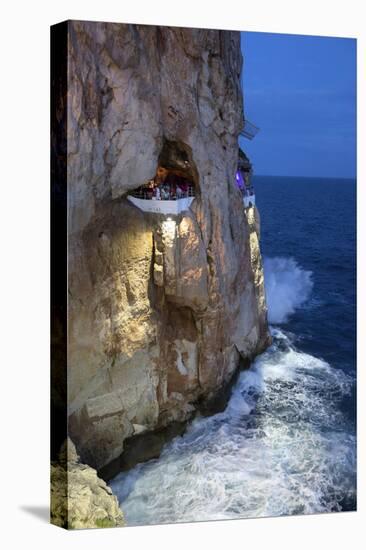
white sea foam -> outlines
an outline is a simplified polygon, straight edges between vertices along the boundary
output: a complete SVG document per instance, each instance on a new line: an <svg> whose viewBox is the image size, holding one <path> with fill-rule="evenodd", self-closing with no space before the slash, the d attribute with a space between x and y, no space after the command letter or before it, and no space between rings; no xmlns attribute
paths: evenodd
<svg viewBox="0 0 366 550"><path fill-rule="evenodd" d="M293 258L286 258L277 257L273 258L264 258L264 267L265 283L269 323L283 323L287 321L289 316L294 313L296 309L302 306L308 299L313 286L312 279L312 272L304 270L299 266Z"/></svg>
<svg viewBox="0 0 366 550"><path fill-rule="evenodd" d="M285 334L277 329L273 331L275 343L269 350L257 359L251 369L241 374L225 411L208 418L198 418L192 423L183 437L177 437L165 447L160 458L138 466L129 472L118 475L110 484L118 497L129 525L231 518L322 512L340 510L347 499L355 499L355 433L337 405L350 393L353 382L352 378L321 360L296 350Z"/></svg>

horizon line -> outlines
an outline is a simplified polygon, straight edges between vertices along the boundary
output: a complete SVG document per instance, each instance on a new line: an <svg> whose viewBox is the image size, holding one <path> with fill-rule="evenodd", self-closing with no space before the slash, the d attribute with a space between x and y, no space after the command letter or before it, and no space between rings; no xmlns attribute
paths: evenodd
<svg viewBox="0 0 366 550"><path fill-rule="evenodd" d="M343 177L329 176L310 176L292 175L288 175L266 174L259 174L255 173L252 177L274 177L289 178L293 178L314 179L330 179L351 180L357 180L357 176L347 176Z"/></svg>

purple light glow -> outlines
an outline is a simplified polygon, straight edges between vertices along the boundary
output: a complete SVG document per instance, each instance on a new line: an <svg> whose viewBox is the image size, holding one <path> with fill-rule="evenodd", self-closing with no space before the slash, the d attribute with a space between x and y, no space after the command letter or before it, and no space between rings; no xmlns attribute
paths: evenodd
<svg viewBox="0 0 366 550"><path fill-rule="evenodd" d="M244 187L244 182L243 177L240 171L237 171L236 174L236 182L238 187L242 190Z"/></svg>

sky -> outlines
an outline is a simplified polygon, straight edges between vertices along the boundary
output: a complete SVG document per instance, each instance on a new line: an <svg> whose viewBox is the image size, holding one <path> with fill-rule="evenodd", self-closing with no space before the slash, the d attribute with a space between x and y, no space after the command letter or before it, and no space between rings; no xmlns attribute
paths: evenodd
<svg viewBox="0 0 366 550"><path fill-rule="evenodd" d="M354 178L356 174L356 40L347 38L335 38L249 32L242 32L241 37L242 51L244 58L243 74L244 110L247 119L261 129L253 140L240 139L240 144L253 163L254 174L269 175Z"/></svg>

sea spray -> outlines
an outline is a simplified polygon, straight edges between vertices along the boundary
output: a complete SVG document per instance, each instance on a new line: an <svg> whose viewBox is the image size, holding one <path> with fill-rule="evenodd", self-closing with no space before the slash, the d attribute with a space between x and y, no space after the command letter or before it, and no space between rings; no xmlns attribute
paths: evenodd
<svg viewBox="0 0 366 550"><path fill-rule="evenodd" d="M309 297L313 286L311 271L307 271L301 268L293 258L273 257L275 258L264 258L264 269L266 296L268 311L268 318L270 323L279 324L287 322L290 315L294 313L296 309L302 306Z"/></svg>
<svg viewBox="0 0 366 550"><path fill-rule="evenodd" d="M246 517L273 516L288 514L328 512L355 508L355 435L338 405L350 392L355 380L340 370L333 368L324 361L297 350L283 331L273 330L274 344L256 360L251 369L241 374L225 411L208 418L198 418L192 423L183 437L176 438L164 448L160 458L138 466L128 473L122 473L111 482L112 489L118 497L129 525Z"/></svg>

